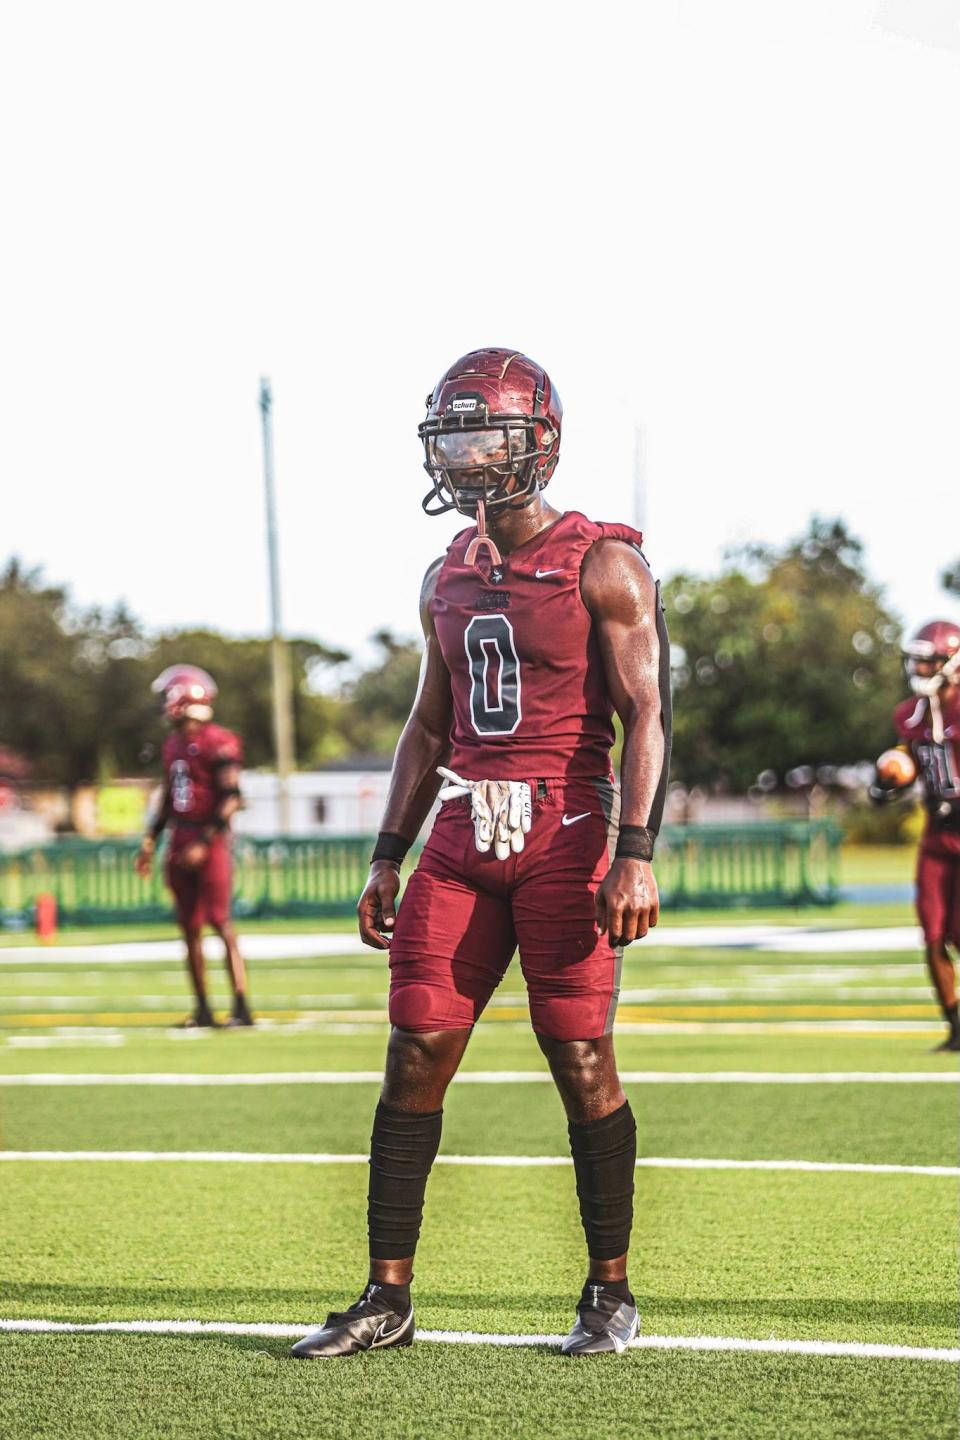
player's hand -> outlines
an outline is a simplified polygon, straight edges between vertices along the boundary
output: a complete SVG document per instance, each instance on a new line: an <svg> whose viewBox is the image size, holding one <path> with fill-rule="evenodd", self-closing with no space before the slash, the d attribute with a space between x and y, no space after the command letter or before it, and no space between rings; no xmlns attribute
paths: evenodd
<svg viewBox="0 0 960 1440"><path fill-rule="evenodd" d="M179 868L188 871L195 871L200 869L206 862L209 856L209 845L202 841L195 841L184 847L177 855L175 862Z"/></svg>
<svg viewBox="0 0 960 1440"><path fill-rule="evenodd" d="M149 878L152 872L155 845L151 842L144 841L134 860L134 867L137 875L144 879Z"/></svg>
<svg viewBox="0 0 960 1440"><path fill-rule="evenodd" d="M381 950L389 948L391 932L395 923L396 908L395 904L400 885L399 867L394 862L378 860L371 865L369 877L357 906L360 936L364 944Z"/></svg>
<svg viewBox="0 0 960 1440"><path fill-rule="evenodd" d="M656 926L659 916L659 896L656 882L651 866L647 861L623 857L614 860L595 897L596 922L601 934L607 931L612 947L618 948L646 935L649 928Z"/></svg>

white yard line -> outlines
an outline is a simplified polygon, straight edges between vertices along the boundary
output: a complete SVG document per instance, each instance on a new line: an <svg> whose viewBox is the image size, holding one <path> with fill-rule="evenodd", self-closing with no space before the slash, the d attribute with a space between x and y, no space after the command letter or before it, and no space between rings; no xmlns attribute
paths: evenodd
<svg viewBox="0 0 960 1440"><path fill-rule="evenodd" d="M623 989L620 993L620 1005L660 1005L706 999L734 999L738 1001L769 1001L775 999L785 1005L792 1001L808 1002L822 993L832 999L888 999L895 1002L904 999L931 999L930 985L838 985L839 977L827 971L816 971L813 975L797 976L780 976L765 972L754 981L742 981L737 985L650 985L645 989ZM523 1005L527 995L497 995L492 1005ZM30 996L11 997L2 1004L26 1002ZM36 995L36 1001L43 1005L43 995ZM89 992L77 999L91 999ZM282 1002L270 996L274 1005ZM918 964L914 973L921 973Z"/></svg>
<svg viewBox="0 0 960 1440"><path fill-rule="evenodd" d="M182 942L176 939L72 945L0 946L0 965L29 963L33 966L44 963L97 965L110 964L127 965L182 960L184 951ZM363 945L356 933L322 933L305 934L249 934L242 937L245 957L252 960L295 959L328 956L362 955L373 958L375 952ZM223 944L209 936L203 942L206 958L218 960L223 958Z"/></svg>
<svg viewBox="0 0 960 1440"><path fill-rule="evenodd" d="M703 925L670 927L668 923L650 934L650 945L660 949L716 948L759 949L783 953L881 953L921 949L922 941L918 927L904 926L851 929L774 925ZM65 946L0 946L0 965L44 964L139 964L182 959L183 949L178 939ZM251 960L276 960L331 956L362 955L371 960L375 953L363 945L356 932L334 933L325 932L310 934L251 934L243 937L244 952ZM222 945L208 936L204 948L210 958L222 957Z"/></svg>
<svg viewBox="0 0 960 1440"><path fill-rule="evenodd" d="M349 1071L233 1073L194 1073L162 1072L131 1074L87 1073L45 1073L0 1075L0 1086L16 1087L163 1086L206 1087L280 1085L334 1085L382 1083L383 1070ZM807 1085L832 1084L960 1084L960 1067L949 1071L797 1072L722 1071L718 1072L622 1071L619 1078L627 1084L696 1084ZM455 1084L553 1084L550 1072L535 1070L506 1070L502 1071L462 1071L456 1076Z"/></svg>
<svg viewBox="0 0 960 1440"><path fill-rule="evenodd" d="M182 988L175 993L157 995L139 993L128 996L108 992L34 995L26 994L0 996L0 1014L9 1009L36 1009L41 1008L97 1012L129 1002L134 1008L167 1010L177 1007L183 1000ZM365 996L350 993L299 994L271 994L268 998L270 1006L279 1009L334 1007L350 1008L368 1003L386 1005L387 995ZM895 999L913 992L904 989L885 989L881 993L881 998ZM930 999L929 986L915 992L925 999ZM510 999L511 1004L525 1003L525 995ZM743 990L736 992L748 999L754 992ZM838 995L840 991L830 990L831 997ZM777 993L779 999L789 998Z"/></svg>
<svg viewBox="0 0 960 1440"><path fill-rule="evenodd" d="M631 1348L717 1352L745 1352L843 1358L887 1358L957 1363L960 1359L960 1349L820 1340L760 1339L720 1336L674 1336L640 1335ZM0 1330L12 1333L75 1334L219 1335L288 1339L300 1338L310 1327L304 1324L213 1322L190 1320L158 1320L114 1321L86 1324L35 1319L0 1319ZM562 1335L500 1334L435 1330L417 1330L417 1340L438 1343L516 1347L560 1346Z"/></svg>
<svg viewBox="0 0 960 1440"><path fill-rule="evenodd" d="M107 1033L101 1036L85 1034L76 1037L58 1034L50 1036L20 1035L7 1037L6 1043L10 1048L19 1049L75 1048L90 1046L97 1048L112 1048L123 1047L126 1043L126 1037L116 1033Z"/></svg>
<svg viewBox="0 0 960 1440"><path fill-rule="evenodd" d="M753 1021L616 1021L615 1035L635 1034L654 1035L731 1035L758 1036L792 1034L803 1034L839 1037L851 1036L924 1037L936 1033L943 1036L945 1023L941 1020L886 1020L864 1019L852 1016L848 1019ZM529 1022L504 1022L519 1028Z"/></svg>
<svg viewBox="0 0 960 1440"><path fill-rule="evenodd" d="M369 1156L361 1153L257 1152L111 1150L35 1151L0 1151L0 1161L21 1162L228 1163L283 1165L367 1165ZM718 1158L640 1157L636 1168L653 1169L785 1171L815 1173L897 1174L960 1179L960 1167L852 1162L829 1162L798 1160L745 1160ZM551 1168L572 1166L571 1158L563 1156L472 1155L439 1155L434 1163L441 1165L498 1168Z"/></svg>

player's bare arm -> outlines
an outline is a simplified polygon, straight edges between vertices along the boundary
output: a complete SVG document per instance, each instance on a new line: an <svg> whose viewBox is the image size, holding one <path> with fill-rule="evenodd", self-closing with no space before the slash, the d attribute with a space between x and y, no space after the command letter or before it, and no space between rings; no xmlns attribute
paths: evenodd
<svg viewBox="0 0 960 1440"><path fill-rule="evenodd" d="M452 704L449 673L443 660L429 608L442 562L439 558L426 572L421 592L420 613L425 643L416 698L398 744L382 825L382 833L395 835L407 846L415 839L437 797L441 782L436 769L448 758ZM359 929L363 942L376 949L389 948L389 932L395 923L395 904L399 886L399 861L383 857L372 862L369 877L358 904Z"/></svg>
<svg viewBox="0 0 960 1440"><path fill-rule="evenodd" d="M171 797L169 780L165 780L155 815L141 842L140 848L134 862L134 867L140 878L148 878L152 872L153 862L159 837L166 825L170 811Z"/></svg>
<svg viewBox="0 0 960 1440"><path fill-rule="evenodd" d="M624 728L624 740L621 763L621 827L647 827L664 767L665 743L660 686L660 640L657 627L658 596L656 585L645 562L632 546L614 539L598 541L585 556L581 574L581 593L594 623L611 700ZM646 935L659 918L659 897L650 861L622 856L615 859L596 896L597 921L601 931L607 930L614 945L627 944Z"/></svg>

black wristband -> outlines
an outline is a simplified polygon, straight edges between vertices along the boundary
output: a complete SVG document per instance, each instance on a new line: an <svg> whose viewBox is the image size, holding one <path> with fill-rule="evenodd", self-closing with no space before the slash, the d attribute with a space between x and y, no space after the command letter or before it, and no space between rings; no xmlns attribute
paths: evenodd
<svg viewBox="0 0 960 1440"><path fill-rule="evenodd" d="M619 830L615 853L615 858L632 858L650 862L653 858L656 832L644 826L622 825Z"/></svg>
<svg viewBox="0 0 960 1440"><path fill-rule="evenodd" d="M396 832L386 832L380 831L371 859L371 864L379 860L387 860L400 865L406 856L412 843Z"/></svg>

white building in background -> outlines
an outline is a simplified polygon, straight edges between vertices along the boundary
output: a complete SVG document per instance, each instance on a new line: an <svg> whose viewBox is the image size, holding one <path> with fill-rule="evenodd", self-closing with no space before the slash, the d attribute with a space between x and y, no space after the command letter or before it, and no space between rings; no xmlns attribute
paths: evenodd
<svg viewBox="0 0 960 1440"><path fill-rule="evenodd" d="M295 773L289 779L290 833L295 836L377 835L390 779L390 770L325 770ZM233 822L237 833L253 836L273 836L280 832L277 775L245 770L240 783L245 806Z"/></svg>

